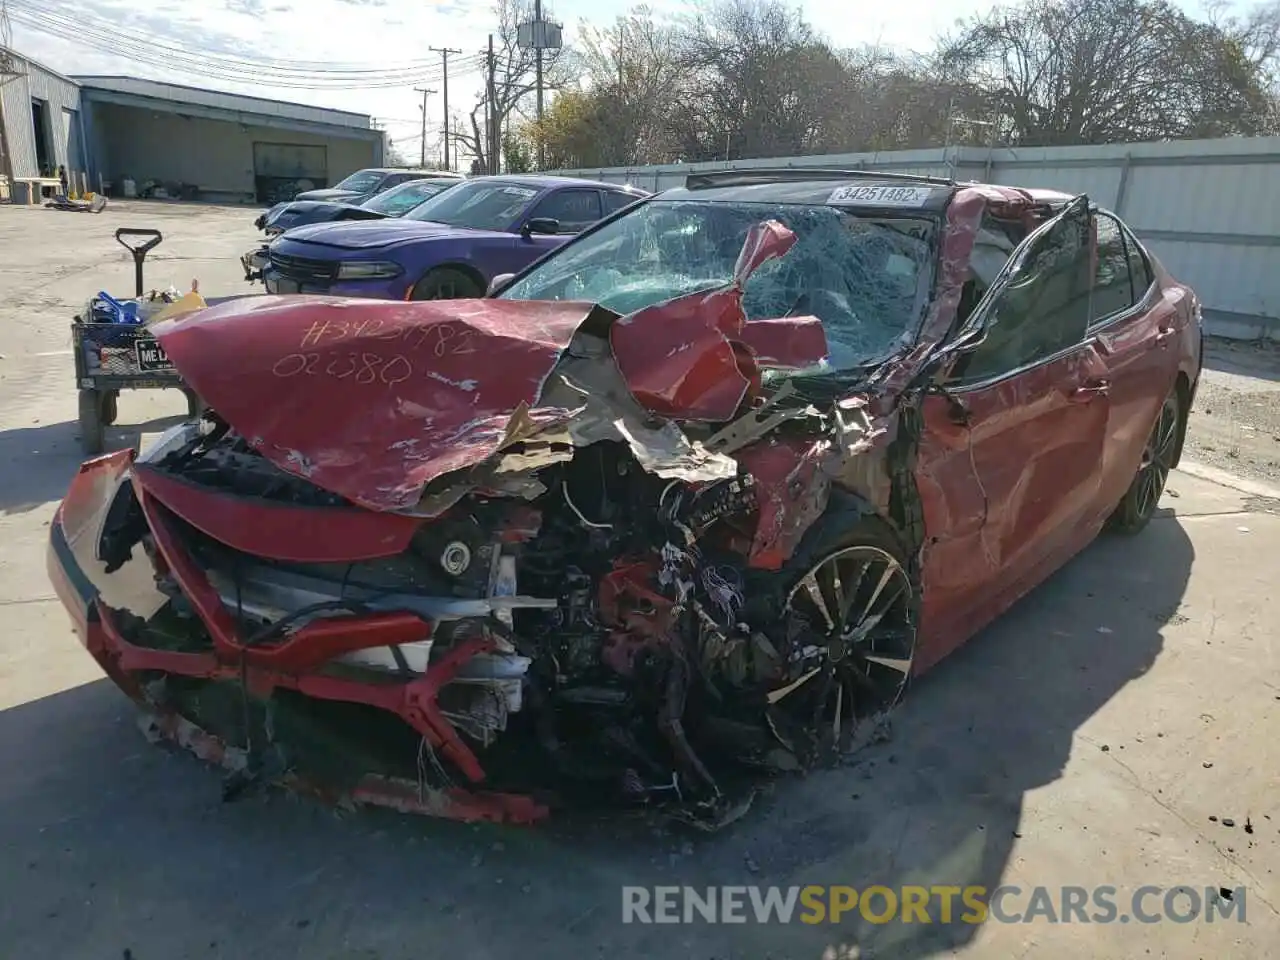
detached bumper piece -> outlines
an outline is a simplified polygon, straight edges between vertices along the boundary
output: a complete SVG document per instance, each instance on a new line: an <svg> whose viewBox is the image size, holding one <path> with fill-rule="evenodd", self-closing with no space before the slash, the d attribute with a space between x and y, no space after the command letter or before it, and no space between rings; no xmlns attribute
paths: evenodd
<svg viewBox="0 0 1280 960"><path fill-rule="evenodd" d="M384 709L411 724L432 750L438 750L480 781L484 777L476 758L439 713L435 698L439 686L451 679L459 664L483 649L483 640L452 662L443 662L419 680L382 689L358 683L288 673L276 668L222 663L216 655L174 653L135 646L122 637L109 611L97 600L96 623L89 624L87 649L99 664L144 710L141 727L150 740L168 740L207 762L221 766L229 773L223 797L230 800L244 787L257 782L274 784L341 805L381 806L405 812L473 822L532 824L548 816L548 808L525 796L454 788L442 789L400 778L368 773L345 791L272 763L271 757L255 754L254 750L231 746L155 700L148 689L130 676L152 671L203 680L225 680L242 684L257 697L266 697L278 689L295 690L315 699L359 703ZM350 649L421 639L423 633L405 621L417 618L379 617L359 625L344 622L342 629L369 642ZM247 662L249 650L233 639L229 648L241 651L235 658ZM283 668L294 658L277 657Z"/></svg>

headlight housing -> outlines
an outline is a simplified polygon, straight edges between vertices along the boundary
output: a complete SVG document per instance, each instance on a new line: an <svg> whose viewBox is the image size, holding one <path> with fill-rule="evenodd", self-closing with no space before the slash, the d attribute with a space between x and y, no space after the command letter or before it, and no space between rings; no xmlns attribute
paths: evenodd
<svg viewBox="0 0 1280 960"><path fill-rule="evenodd" d="M402 272L399 265L393 262L383 261L344 261L339 264L337 276L337 280L353 280L395 277Z"/></svg>

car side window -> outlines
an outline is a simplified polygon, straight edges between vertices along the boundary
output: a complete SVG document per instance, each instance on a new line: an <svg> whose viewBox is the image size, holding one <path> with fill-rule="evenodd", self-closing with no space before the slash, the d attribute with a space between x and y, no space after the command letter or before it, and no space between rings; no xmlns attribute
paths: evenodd
<svg viewBox="0 0 1280 960"><path fill-rule="evenodd" d="M559 221L561 234L577 233L599 220L602 215L599 191L592 189L565 189L557 192L540 201L530 215L530 218L550 218Z"/></svg>
<svg viewBox="0 0 1280 960"><path fill-rule="evenodd" d="M1035 240L990 308L984 324L985 337L956 367L952 379L959 384L982 382L1036 363L1083 341L1088 327L1090 292L1093 272L1090 253L1090 226L1086 217L1068 215Z"/></svg>
<svg viewBox="0 0 1280 960"><path fill-rule="evenodd" d="M1130 274L1130 262L1124 237L1116 219L1104 213L1098 213L1095 218L1097 233L1097 254L1094 281L1093 305L1091 322L1097 322L1127 310L1135 303L1140 293L1135 291Z"/></svg>
<svg viewBox="0 0 1280 960"><path fill-rule="evenodd" d="M1142 300L1154 281L1154 275L1147 257L1141 246L1127 226L1122 225L1122 229L1134 292L1136 302Z"/></svg>
<svg viewBox="0 0 1280 960"><path fill-rule="evenodd" d="M390 174L381 181L377 186L375 193L382 193L412 178L410 176L401 174Z"/></svg>
<svg viewBox="0 0 1280 960"><path fill-rule="evenodd" d="M630 194L607 191L603 193L603 215L608 216L633 203L639 198Z"/></svg>

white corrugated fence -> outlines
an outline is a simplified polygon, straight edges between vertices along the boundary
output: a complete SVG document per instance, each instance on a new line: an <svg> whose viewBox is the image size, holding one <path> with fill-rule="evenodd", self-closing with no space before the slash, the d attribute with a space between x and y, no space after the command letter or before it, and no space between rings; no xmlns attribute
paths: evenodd
<svg viewBox="0 0 1280 960"><path fill-rule="evenodd" d="M960 148L795 157L624 168L558 170L551 173L632 184L643 189L660 190L682 185L689 174L709 170L818 166L918 174L1087 193L1097 203L1116 212L1131 225L1172 273L1194 286L1205 303L1208 332L1236 338L1280 338L1280 137L1268 137L1050 148Z"/></svg>

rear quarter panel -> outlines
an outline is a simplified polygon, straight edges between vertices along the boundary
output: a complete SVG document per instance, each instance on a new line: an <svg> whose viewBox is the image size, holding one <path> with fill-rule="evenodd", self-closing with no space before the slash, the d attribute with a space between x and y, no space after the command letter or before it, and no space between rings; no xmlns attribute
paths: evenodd
<svg viewBox="0 0 1280 960"><path fill-rule="evenodd" d="M1188 408L1196 390L1203 364L1204 336L1202 310L1202 303L1192 288L1172 275L1152 252L1146 247L1146 252L1164 301L1174 309L1178 331L1177 343L1178 357L1178 371L1187 378L1190 389Z"/></svg>

